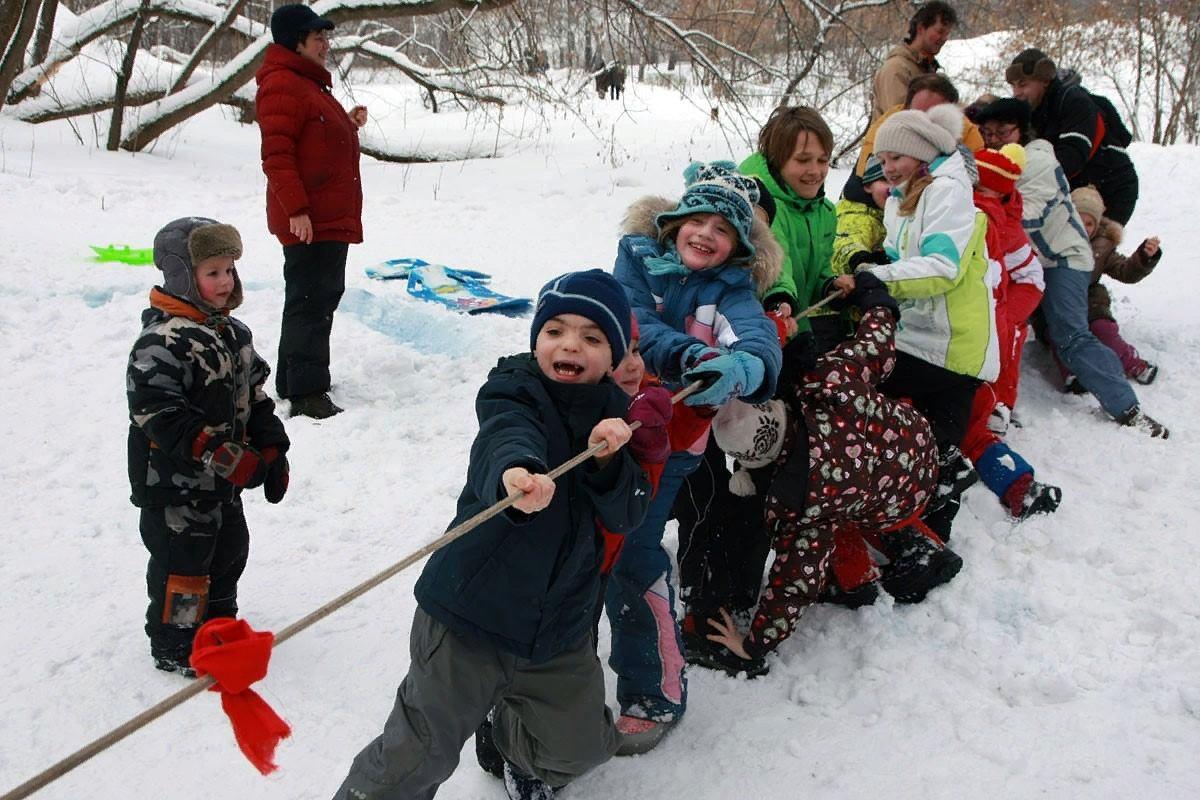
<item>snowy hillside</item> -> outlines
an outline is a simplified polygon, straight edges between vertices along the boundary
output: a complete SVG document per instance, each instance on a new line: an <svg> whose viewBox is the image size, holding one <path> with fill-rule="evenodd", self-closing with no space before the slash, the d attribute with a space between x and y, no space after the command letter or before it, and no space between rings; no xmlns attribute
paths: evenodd
<svg viewBox="0 0 1200 800"><path fill-rule="evenodd" d="M569 788L569 798L949 798L953 797L1190 798L1200 795L1200 606L1196 598L1200 372L1199 149L1132 147L1144 189L1126 241L1160 234L1165 254L1157 272L1139 287L1110 284L1122 330L1162 370L1156 385L1137 389L1146 409L1173 429L1164 443L1104 419L1093 399L1061 395L1048 356L1031 342L1012 442L1066 496L1058 513L1014 526L983 487L971 489L952 544L967 563L958 578L917 607L813 608L762 680L746 682L693 670L688 715L652 755L608 763ZM215 108L161 140L152 154L113 154L80 146L67 123L31 126L0 116L0 214L4 253L0 273L0 360L8 374L0 399L0 497L8 522L0 542L1 792L180 688L181 678L154 671L142 627L145 560L125 475L125 364L156 269L90 262L87 244L148 244L163 222L202 213L239 226L247 249L238 267L248 290L241 311L262 354L274 361L283 293L280 247L266 231L257 133ZM616 144L601 142L570 118L535 127L536 112L506 109L503 136L450 114L428 119L416 100L386 87L356 86L355 99L372 107L371 138L500 143L501 158L419 166L363 162L366 242L350 249L347 298L333 328L334 399L348 411L330 421L290 420L292 485L284 504L270 507L256 491L245 500L253 547L239 593L243 615L256 627L276 631L439 535L452 515L474 429L473 394L498 356L528 348L528 320L461 316L405 298L402 286L367 280L362 269L387 257L413 256L491 272L500 291L531 296L548 277L573 268L612 265L619 221L629 202L647 193L678 195L689 159L739 158L706 114L670 91L634 85L622 104L585 98L582 113L616 134ZM190 797L314 800L331 796L355 753L381 729L406 666L415 567L279 648L260 691L295 729L279 753L280 772L262 779L239 753L215 695L194 699L37 794L47 800ZM469 742L464 761L438 798L503 798L503 787L476 767ZM834 170L826 188L836 198L847 173Z"/></svg>

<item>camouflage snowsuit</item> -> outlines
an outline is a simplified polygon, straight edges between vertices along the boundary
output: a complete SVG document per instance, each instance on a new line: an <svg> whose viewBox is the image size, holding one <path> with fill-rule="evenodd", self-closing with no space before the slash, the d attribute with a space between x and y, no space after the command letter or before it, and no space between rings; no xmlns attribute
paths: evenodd
<svg viewBox="0 0 1200 800"><path fill-rule="evenodd" d="M236 586L247 559L248 535L238 489L203 465L194 451L197 438L204 430L216 437L227 437L259 449L272 445L285 451L289 443L282 423L274 414L274 403L262 390L270 371L265 361L253 350L250 329L227 314L208 314L182 300L155 288L142 318L144 328L132 349L127 371L127 391L130 414L128 465L133 504L141 509L141 535L150 555L146 581L150 598L146 626L154 655L187 659L194 629L208 618L237 615Z"/></svg>
<svg viewBox="0 0 1200 800"><path fill-rule="evenodd" d="M744 645L748 655L760 657L791 635L801 612L821 594L839 533L859 531L867 535L888 530L920 512L933 491L937 475L937 449L927 420L910 405L886 397L875 388L890 372L895 362L895 321L890 311L876 307L864 314L855 336L824 356L783 399L788 405L787 433L766 498L766 521L776 555Z"/></svg>

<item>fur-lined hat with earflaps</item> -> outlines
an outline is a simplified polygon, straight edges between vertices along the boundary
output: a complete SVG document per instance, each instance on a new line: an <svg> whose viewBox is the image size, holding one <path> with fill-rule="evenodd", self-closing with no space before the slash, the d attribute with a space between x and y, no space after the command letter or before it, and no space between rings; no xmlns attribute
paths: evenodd
<svg viewBox="0 0 1200 800"><path fill-rule="evenodd" d="M755 249L754 256L740 267L750 269L756 292L760 298L778 279L782 271L783 252L770 227L755 215L751 224L750 239ZM621 225L621 234L626 235L640 235L660 240L660 232L656 221L659 215L676 209L678 202L659 196L648 196L635 201L628 209Z"/></svg>
<svg viewBox="0 0 1200 800"><path fill-rule="evenodd" d="M1055 62L1041 50L1031 48L1023 51L1017 55L1006 69L1005 78L1008 83L1013 84L1023 78L1032 78L1049 83L1054 80L1057 74L1057 68Z"/></svg>
<svg viewBox="0 0 1200 800"><path fill-rule="evenodd" d="M205 311L230 311L238 307L243 299L242 284L235 271L235 286L225 309L214 309L201 298L195 278L195 265L208 258L223 256L239 259L243 252L240 234L234 226L203 217L184 217L168 223L155 236L153 250L155 264L164 274L163 290Z"/></svg>

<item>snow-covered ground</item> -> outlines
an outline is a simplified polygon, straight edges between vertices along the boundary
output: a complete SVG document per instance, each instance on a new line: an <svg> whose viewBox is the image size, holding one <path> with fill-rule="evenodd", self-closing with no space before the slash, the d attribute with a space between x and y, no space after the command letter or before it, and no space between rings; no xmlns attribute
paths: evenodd
<svg viewBox="0 0 1200 800"><path fill-rule="evenodd" d="M573 798L890 797L1197 797L1200 788L1200 604L1196 602L1197 422L1200 285L1195 268L1200 150L1133 146L1144 194L1129 228L1129 246L1156 232L1166 252L1156 274L1140 286L1111 285L1124 333L1163 369L1156 385L1138 390L1146 409L1173 429L1169 442L1155 441L1103 419L1094 400L1059 394L1048 357L1032 343L1012 443L1066 494L1058 514L1014 525L984 488L971 489L953 543L967 563L957 580L916 607L814 608L762 679L748 683L697 670L690 675L690 711L670 738L652 755L607 763L569 788ZM180 678L154 671L143 632L145 557L125 475L125 364L156 270L91 262L87 245L118 241L146 247L162 223L200 213L238 225L245 240L243 317L268 360L274 360L282 298L281 253L265 228L257 133L215 108L162 139L152 154L113 154L80 145L66 122L34 127L0 116L0 214L4 253L0 279L0 358L8 376L0 396L0 498L9 521L0 540L0 708L0 790L6 790L183 686ZM256 491L245 497L253 550L240 590L241 610L256 628L279 629L438 536L451 517L474 430L473 395L497 356L527 348L527 320L460 316L406 298L401 285L368 281L362 268L389 257L414 256L491 272L500 291L529 295L560 271L612 264L622 210L643 193L677 194L689 159L741 158L704 112L671 91L634 85L622 104L585 98L580 112L616 138L597 140L575 118L513 107L504 112L505 135L450 114L430 119L414 98L387 87L358 86L354 95L377 115L366 133L377 140L499 142L499 158L413 167L363 161L366 242L350 250L347 307L335 318L333 396L348 412L329 421L289 420L293 482L284 504L270 507ZM261 692L295 729L279 751L280 771L264 779L240 756L215 695L195 698L40 792L38 798L256 797L301 800L330 797L358 749L380 730L406 666L415 567L278 648ZM462 765L438 797L500 799L504 789L475 766L469 743ZM833 171L827 189L836 198L846 172Z"/></svg>

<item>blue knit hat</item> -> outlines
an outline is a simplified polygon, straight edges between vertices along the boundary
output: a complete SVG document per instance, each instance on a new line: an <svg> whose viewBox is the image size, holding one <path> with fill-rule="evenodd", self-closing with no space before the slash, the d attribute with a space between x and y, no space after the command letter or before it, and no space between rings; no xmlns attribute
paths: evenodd
<svg viewBox="0 0 1200 800"><path fill-rule="evenodd" d="M885 179L882 162L879 157L872 153L866 162L864 171L862 177L862 183L864 187L876 181Z"/></svg>
<svg viewBox="0 0 1200 800"><path fill-rule="evenodd" d="M750 240L753 221L753 207L760 199L759 189L754 180L737 172L736 165L728 161L715 161L710 163L692 162L684 172L686 190L677 207L670 211L659 214L654 221L661 232L664 222L699 213L714 213L725 217L735 229L746 256L754 256L756 249Z"/></svg>
<svg viewBox="0 0 1200 800"><path fill-rule="evenodd" d="M606 336L612 352L612 367L616 367L624 357L630 339L631 309L624 290L614 277L598 268L585 271L568 273L551 280L540 290L531 328L530 349L535 349L538 334L549 319L562 314L577 314L594 322Z"/></svg>

